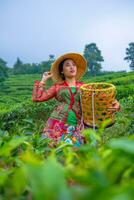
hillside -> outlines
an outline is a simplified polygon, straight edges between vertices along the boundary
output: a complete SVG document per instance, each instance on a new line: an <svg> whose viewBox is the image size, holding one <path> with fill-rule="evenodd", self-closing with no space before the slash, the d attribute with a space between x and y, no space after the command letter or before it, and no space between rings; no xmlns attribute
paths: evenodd
<svg viewBox="0 0 134 200"><path fill-rule="evenodd" d="M85 77L81 80L86 83L93 82L109 82L115 84L117 91L117 98L121 105L121 111L116 114L116 120L115 124L108 128L102 127L94 131L91 129L84 130L83 133L87 139L87 143L79 148L75 148L68 144L60 142L57 147L53 149L49 147L49 139L42 138L41 135L45 123L57 102L53 99L47 102L37 103L31 101L31 98L34 80L41 80L41 75L24 75L12 76L1 86L0 95L0 183L0 199L5 200L10 198L15 200L34 199L38 200L47 199L81 200L86 199L105 200L120 200L125 199L129 200L133 199L134 189L134 119L133 115L134 111L134 73L113 73L95 77ZM49 81L47 87L53 83Z"/></svg>

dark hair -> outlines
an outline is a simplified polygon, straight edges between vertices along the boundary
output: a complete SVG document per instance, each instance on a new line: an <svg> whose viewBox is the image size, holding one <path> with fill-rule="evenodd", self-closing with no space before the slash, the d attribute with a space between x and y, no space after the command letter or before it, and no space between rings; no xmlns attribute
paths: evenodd
<svg viewBox="0 0 134 200"><path fill-rule="evenodd" d="M59 68L59 72L61 76L62 80L65 80L65 77L63 73L62 74L63 70L63 66L65 61L69 59L70 58L68 58L64 59L61 63L60 61Z"/></svg>

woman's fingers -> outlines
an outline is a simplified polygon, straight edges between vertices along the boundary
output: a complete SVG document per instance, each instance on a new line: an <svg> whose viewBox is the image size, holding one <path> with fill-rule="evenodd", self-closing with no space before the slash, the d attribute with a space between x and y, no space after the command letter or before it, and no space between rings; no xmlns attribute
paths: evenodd
<svg viewBox="0 0 134 200"><path fill-rule="evenodd" d="M43 76L47 76L50 75L50 72L45 72L44 71Z"/></svg>
<svg viewBox="0 0 134 200"><path fill-rule="evenodd" d="M120 110L120 105L118 101L114 101L112 104L112 107L109 107L108 110L109 111L112 113L113 113Z"/></svg>
<svg viewBox="0 0 134 200"><path fill-rule="evenodd" d="M52 76L52 73L50 72L44 72L43 75L43 76L47 77L45 76Z"/></svg>
<svg viewBox="0 0 134 200"><path fill-rule="evenodd" d="M44 72L42 77L42 81L45 81L53 76L53 74L52 73L48 71L49 72Z"/></svg>
<svg viewBox="0 0 134 200"><path fill-rule="evenodd" d="M111 113L111 114L117 111L116 110L116 109L111 107L111 108L106 109Z"/></svg>

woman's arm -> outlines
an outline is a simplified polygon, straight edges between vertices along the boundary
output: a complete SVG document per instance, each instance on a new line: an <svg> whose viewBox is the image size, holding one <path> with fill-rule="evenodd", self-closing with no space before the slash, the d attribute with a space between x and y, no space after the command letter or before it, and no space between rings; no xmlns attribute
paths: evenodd
<svg viewBox="0 0 134 200"><path fill-rule="evenodd" d="M55 97L56 93L56 85L54 85L48 89L47 90L43 89L43 85L42 82L41 82L37 80L34 82L34 86L32 96L32 101L35 102L41 102L46 101L54 97Z"/></svg>

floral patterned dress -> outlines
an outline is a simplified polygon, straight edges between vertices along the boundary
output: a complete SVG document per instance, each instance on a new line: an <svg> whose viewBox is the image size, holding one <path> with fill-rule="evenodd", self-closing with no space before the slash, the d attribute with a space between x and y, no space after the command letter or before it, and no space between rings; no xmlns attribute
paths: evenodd
<svg viewBox="0 0 134 200"><path fill-rule="evenodd" d="M47 137L55 141L55 142L64 141L75 146L79 147L84 141L81 131L84 127L82 117L81 105L80 100L80 86L84 84L81 82L77 82L76 80L76 89L74 93L72 91L66 81L65 81L60 84L56 84L47 90L43 89L40 87L40 83L39 81L35 81L34 86L32 97L33 102L41 102L46 101L52 98L54 98L58 101L58 105L51 114L51 115L46 123L45 128L44 126L43 133L44 137ZM70 110L75 114L77 121L77 125L75 124L69 124L67 123Z"/></svg>

